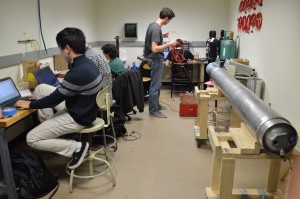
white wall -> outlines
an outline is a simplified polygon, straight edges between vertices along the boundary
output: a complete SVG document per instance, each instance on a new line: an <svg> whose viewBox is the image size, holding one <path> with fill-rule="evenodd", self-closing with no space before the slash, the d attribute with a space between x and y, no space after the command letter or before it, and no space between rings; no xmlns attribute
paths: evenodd
<svg viewBox="0 0 300 199"><path fill-rule="evenodd" d="M258 10L262 12L263 18L262 28L259 32L255 32L251 34L242 34L240 38L240 57L250 59L250 65L258 71L258 76L264 80L266 85L264 99L267 103L271 103L271 107L284 117L289 120L298 131L300 130L300 117L298 114L300 98L300 94L298 86L300 85L300 66L298 57L300 52L299 47L299 43L297 34L300 32L300 24L298 21L300 17L300 1L296 0L289 0L285 1L277 0L263 0L263 6ZM232 0L230 2L230 28L235 31L235 36L237 33L237 18L238 8L240 1Z"/></svg>
<svg viewBox="0 0 300 199"><path fill-rule="evenodd" d="M132 0L121 1L113 0L109 1L101 0L97 0L97 19L98 40L107 41L114 41L114 37L118 35L121 37L120 42L125 41L144 41L147 28L149 24L157 19L162 8L165 7L169 7L174 11L175 16L168 25L162 27L163 32L174 31L177 33L170 33L169 38L174 39L180 38L189 41L207 41L209 30L216 30L219 37L220 30L228 28L228 18L229 14L228 5L229 0L187 0L183 1L165 0L154 0L150 1ZM143 55L143 47L133 47L125 49L121 48L121 50L125 50L127 55L127 61L126 65L131 65L132 62L141 63L135 58L139 55ZM138 38L125 38L124 33L124 23L138 23ZM201 56L205 56L203 49L195 48L194 52L200 52Z"/></svg>
<svg viewBox="0 0 300 199"><path fill-rule="evenodd" d="M40 35L38 17L38 0L0 0L0 60L2 56L39 50L37 46L30 44L18 44L17 40L25 40L32 39L37 40L42 50L44 48L42 42ZM41 0L41 13L43 33L45 42L47 49L57 47L55 38L57 33L66 27L77 27L83 30L86 36L87 42L95 41L97 40L96 17L97 8L95 6L95 0L87 0L83 1L79 0ZM10 76L16 82L20 82L22 73L20 64L13 66L9 66L4 68L0 68L0 78ZM52 68L53 66L53 60L49 59L46 59L41 62L50 62Z"/></svg>
<svg viewBox="0 0 300 199"><path fill-rule="evenodd" d="M27 48L27 52L38 50L35 46L30 44L26 45L17 43L18 40L23 40L32 39L37 40L42 48L43 48L39 30L38 11L38 0L0 0L0 57L2 56L20 53L25 53ZM97 40L96 17L96 13L95 0L84 0L86 1L78 0L41 0L41 13L43 33L47 48L57 47L55 38L57 33L65 27L77 27L83 30L86 36L88 42Z"/></svg>
<svg viewBox="0 0 300 199"><path fill-rule="evenodd" d="M175 12L175 17L167 26L163 26L163 31L176 31L179 38L191 41L202 41L207 39L209 30L215 30L219 33L221 29L228 27L228 0L223 1L215 0L187 0L183 1L165 0L154 0L150 1L132 0L120 1L116 0L112 0L108 2L104 0L97 0L97 13L98 19L97 23L98 33L98 40L113 40L116 35L121 36L121 40L130 40L124 37L124 23L138 23L138 38L135 40L144 41L145 37L145 33L149 24L154 21L159 17L159 13L163 7L169 7ZM170 39L176 39L177 35L175 34L170 34Z"/></svg>

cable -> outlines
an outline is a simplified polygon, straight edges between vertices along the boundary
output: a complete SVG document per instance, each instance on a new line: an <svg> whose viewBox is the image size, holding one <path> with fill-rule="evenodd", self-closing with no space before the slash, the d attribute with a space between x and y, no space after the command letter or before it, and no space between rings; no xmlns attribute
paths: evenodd
<svg viewBox="0 0 300 199"><path fill-rule="evenodd" d="M48 54L44 39L42 29L41 17L40 10L40 0L38 0L38 10L39 22L39 26L42 39L44 47L46 54Z"/></svg>
<svg viewBox="0 0 300 199"><path fill-rule="evenodd" d="M141 133L134 131L133 131L130 133L127 132L122 136L123 140L128 141L134 141L141 138Z"/></svg>
<svg viewBox="0 0 300 199"><path fill-rule="evenodd" d="M167 103L162 101L163 100L160 100L160 104L161 103L168 106L170 109L171 110L175 112L179 112L179 110L175 110L171 105ZM160 97L160 99L165 99L164 98L166 99L170 101L170 100L174 102L175 101L174 98L166 97Z"/></svg>

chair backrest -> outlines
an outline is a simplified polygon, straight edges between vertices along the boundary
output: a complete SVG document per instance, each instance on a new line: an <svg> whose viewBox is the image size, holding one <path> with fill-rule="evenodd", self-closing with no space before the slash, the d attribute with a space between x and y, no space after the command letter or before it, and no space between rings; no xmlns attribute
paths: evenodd
<svg viewBox="0 0 300 199"><path fill-rule="evenodd" d="M110 87L108 86L106 87L100 91L98 93L96 98L96 102L100 109L105 110L106 110L107 116L107 121L105 126L109 126L111 120L110 120L112 116L110 110L111 102L110 91Z"/></svg>

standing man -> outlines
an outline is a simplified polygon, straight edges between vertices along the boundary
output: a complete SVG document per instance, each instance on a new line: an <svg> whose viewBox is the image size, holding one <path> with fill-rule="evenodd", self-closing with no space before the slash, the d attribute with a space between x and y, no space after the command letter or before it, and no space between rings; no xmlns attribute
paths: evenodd
<svg viewBox="0 0 300 199"><path fill-rule="evenodd" d="M72 158L68 165L68 169L75 169L81 164L87 152L89 145L87 142L78 142L74 140L61 138L62 135L77 132L85 127L90 125L96 119L99 109L96 103L96 95L102 88L102 76L96 65L84 55L86 51L86 41L84 33L80 29L74 28L66 28L57 34L56 40L61 53L67 62L71 65L70 69L66 74L61 84L57 88L45 84L41 84L36 87L35 92L36 101L28 101L20 100L16 102L15 106L23 108L39 109L43 110L55 107L56 113L47 114L46 120L30 131L27 135L26 141L29 146L38 150L48 151Z"/></svg>
<svg viewBox="0 0 300 199"><path fill-rule="evenodd" d="M145 39L144 56L148 60L148 64L151 69L151 82L149 92L149 110L150 116L160 118L166 118L167 116L159 111L167 109L159 104L159 99L161 83L162 76L164 65L164 59L163 61L164 56L162 52L165 49L172 46L175 46L177 42L176 40L169 41L168 43L163 44L163 38L168 38L168 33L162 34L161 26L168 24L175 15L173 11L169 8L163 8L160 13L159 18L154 22L149 25L147 30Z"/></svg>

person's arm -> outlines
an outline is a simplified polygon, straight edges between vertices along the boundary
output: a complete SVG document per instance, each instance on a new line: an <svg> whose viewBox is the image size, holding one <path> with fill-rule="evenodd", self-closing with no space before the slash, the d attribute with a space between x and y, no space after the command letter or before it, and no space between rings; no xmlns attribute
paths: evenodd
<svg viewBox="0 0 300 199"><path fill-rule="evenodd" d="M188 50L186 50L186 57L185 58L187 59L194 60L194 55Z"/></svg>
<svg viewBox="0 0 300 199"><path fill-rule="evenodd" d="M172 46L176 46L177 42L177 40L172 40L167 43L160 45L158 45L158 42L152 42L151 48L153 53L158 53L163 51L163 50Z"/></svg>
<svg viewBox="0 0 300 199"><path fill-rule="evenodd" d="M163 38L168 38L169 34L169 32L167 32L163 34Z"/></svg>

